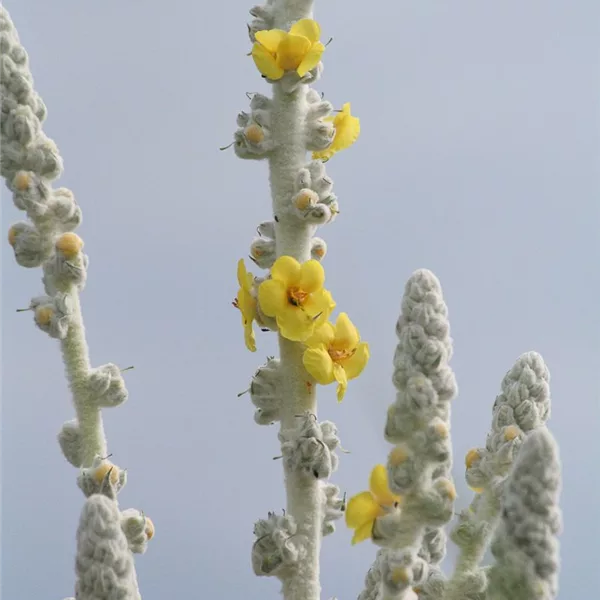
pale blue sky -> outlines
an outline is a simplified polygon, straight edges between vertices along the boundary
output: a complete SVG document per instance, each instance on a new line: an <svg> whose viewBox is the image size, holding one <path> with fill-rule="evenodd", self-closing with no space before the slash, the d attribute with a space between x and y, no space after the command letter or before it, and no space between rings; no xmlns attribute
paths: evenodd
<svg viewBox="0 0 600 600"><path fill-rule="evenodd" d="M450 314L460 394L453 408L453 437L460 508L472 498L463 481L463 456L470 447L483 444L501 379L521 352L538 350L552 373L553 414L550 425L560 444L564 469L561 600L593 598L599 586L598 382L599 207L600 5L596 0L551 0L358 2L315 0L324 38L335 37L326 52L324 77L316 86L338 107L348 100L363 124L359 143L327 164L342 208L338 220L318 233L330 245L326 263L328 286L371 344L372 363L338 406L332 389L320 390L320 416L337 422L347 454L332 480L350 493L364 489L371 466L385 459L389 447L381 438L386 408L395 396L390 377L395 325L405 280L416 268L429 267L441 280ZM156 522L157 535L136 565L144 600L179 598L277 598L278 582L253 577L249 560L254 520L284 505L276 429L255 426L248 397L236 398L266 355L277 353L274 335L259 335L256 355L245 351L238 314L230 303L236 291L235 262L246 254L257 224L271 217L266 164L241 161L217 148L230 142L238 112L247 108L246 92L269 90L246 55L249 0L221 2L134 0L5 0L30 56L37 89L48 105L47 134L56 140L67 166L60 184L72 188L85 214L81 231L90 259L89 282L82 299L93 362L137 366L127 377L130 398L126 405L104 413L110 451L130 475L120 503L142 509ZM83 498L75 483L76 472L62 457L55 439L62 423L73 416L57 345L34 327L30 315L14 313L41 291L40 272L18 268L6 243L2 255L3 390L2 399L2 600L59 600L73 593L75 533ZM350 534L343 526L323 543L323 598L354 599L376 551L369 543L350 548ZM3 231L21 217L2 188Z"/></svg>

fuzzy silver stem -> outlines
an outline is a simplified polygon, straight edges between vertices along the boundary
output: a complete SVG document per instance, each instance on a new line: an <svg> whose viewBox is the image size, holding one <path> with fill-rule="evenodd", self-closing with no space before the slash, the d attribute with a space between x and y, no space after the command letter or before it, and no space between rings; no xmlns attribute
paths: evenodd
<svg viewBox="0 0 600 600"><path fill-rule="evenodd" d="M302 263L311 258L310 242L315 232L315 226L299 222L290 209L297 173L307 162L305 125L308 108L307 96L308 86L302 85L293 93L287 93L276 82L273 86L272 135L278 147L269 160L271 188L276 231L276 256L290 256ZM305 553L297 569L283 580L283 595L286 600L320 600L319 565L322 521L323 517L318 479L307 479L301 474L290 470L283 462L287 501L287 512L297 523L299 535L303 536ZM281 394L282 402L281 429L293 428L297 422L296 415L309 411L316 415L317 410L314 386L306 384L313 380L305 371L302 361L303 345L285 339L280 335L279 340L282 380ZM296 20L312 17L312 0L279 0L274 5L275 28L288 29Z"/></svg>
<svg viewBox="0 0 600 600"><path fill-rule="evenodd" d="M62 355L66 374L71 389L73 402L81 434L81 448L82 468L90 467L95 457L107 455L107 447L100 407L91 401L88 383L90 368L89 351L85 336L85 330L82 317L79 294L75 288L69 292L73 303L73 313L67 335L61 342Z"/></svg>

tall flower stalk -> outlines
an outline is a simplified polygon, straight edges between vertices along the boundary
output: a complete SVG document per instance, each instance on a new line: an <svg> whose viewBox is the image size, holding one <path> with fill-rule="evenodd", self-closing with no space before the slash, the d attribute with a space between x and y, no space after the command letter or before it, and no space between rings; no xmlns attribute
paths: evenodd
<svg viewBox="0 0 600 600"><path fill-rule="evenodd" d="M345 523L354 530L353 544L370 538L380 549L373 567L369 571L359 600L534 600L552 600L557 594L558 555L560 466L555 442L545 425L550 414L549 373L541 356L534 352L524 353L506 375L493 406L492 426L484 447L471 449L465 459L466 481L476 494L468 508L460 512L450 536L459 549L455 570L448 579L439 566L446 553L446 534L444 528L452 519L456 494L451 478L450 403L457 391L454 376L448 365L452 350L447 312L439 283L431 271L419 270L408 281L396 330L400 341L395 352L393 381L397 389L396 402L389 407L384 438L395 446L388 455L387 468L379 464L371 474L370 490L349 498ZM497 563L487 568L480 564L490 544Z"/></svg>
<svg viewBox="0 0 600 600"><path fill-rule="evenodd" d="M333 531L333 521L342 515L343 502L336 487L325 482L338 463L334 450L339 442L334 424L317 421L316 385L336 383L338 400L343 398L350 380L359 375L369 360L368 345L360 339L358 331L345 313L340 314L334 324L328 321L337 304L325 286L325 272L320 263L327 249L324 241L314 236L318 227L333 221L340 210L324 162L355 142L360 132L358 119L351 115L348 102L338 112L311 87L320 77L326 45L322 43L320 26L312 17L312 0L272 0L249 11L254 18L249 27L252 59L259 73L271 85L272 97L256 94L251 97L250 112L240 112L233 147L240 158L268 160L273 220L258 225L259 237L251 244L250 255L258 267L271 270L265 277L248 278L245 267L239 266L240 289L234 305L242 312L247 347L254 352L257 346L251 324L254 319L260 328L274 330L278 333L279 359L272 358L254 376L249 393L257 409L255 420L263 425L279 421L287 502L286 515L271 515L256 524L256 538L252 554L256 574L279 576L286 600L316 600L320 597L319 558L322 535Z"/></svg>
<svg viewBox="0 0 600 600"><path fill-rule="evenodd" d="M122 370L112 362L92 369L86 338L80 299L87 277L88 258L83 252L84 242L74 231L81 224L82 212L71 191L65 188L53 188L53 182L62 174L63 162L55 143L44 134L42 126L46 116L46 107L34 88L27 54L6 9L0 6L0 80L2 104L0 114L0 171L18 209L24 211L29 220L12 224L7 236L18 264L27 268L42 267L44 294L33 298L25 311L30 311L38 328L59 341L66 375L70 388L76 418L64 424L58 436L58 442L67 461L80 470L77 482L86 498L77 535L76 581L75 590L77 600L107 600L118 597L129 600L140 599L132 554L145 552L148 540L154 535L154 524L135 508L120 512L116 498L126 481L126 473L108 459L101 409L121 405L128 397Z"/></svg>
<svg viewBox="0 0 600 600"><path fill-rule="evenodd" d="M238 158L269 161L273 218L259 224L249 257L265 274L256 277L240 259L237 266L238 292L233 304L241 313L244 344L253 353L260 344L255 330L277 332L280 357L271 357L253 374L248 392L260 426L280 422L279 437L288 508L280 514L270 513L256 522L251 558L255 574L279 578L285 600L320 600L319 559L322 539L335 531L335 522L344 516L354 544L370 540L380 548L359 600L552 600L557 594L560 472L558 449L546 425L550 412L549 373L541 357L533 351L522 355L505 377L493 407L492 425L484 447L471 449L465 458L466 478L475 495L469 507L460 513L450 536L460 550L454 574L447 578L439 567L447 549L445 527L454 517L456 491L451 475L450 406L458 390L449 362L453 353L448 314L438 279L429 270L417 270L408 280L397 325L398 343L393 363L396 399L388 411L384 437L392 446L385 463L373 467L366 490L346 499L329 479L338 466L339 435L334 423L317 419L316 386L335 384L337 400L342 401L352 380L361 375L369 360L369 347L345 311L332 318L337 305L325 284L325 241L315 236L318 227L333 222L340 208L324 164L357 140L361 127L346 101L338 111L311 86L319 80L327 47L312 13L312 0L269 0L251 9L249 61L271 87L272 95L249 94L250 110L238 114L233 146ZM75 233L83 215L70 189L52 187L62 171L62 159L55 144L42 131L47 109L34 89L27 56L7 11L0 6L0 80L2 92L0 170L17 206L30 219L12 225L7 236L18 264L27 268L42 267L44 295L34 297L27 308L39 329L59 341L76 417L64 424L57 438L66 460L78 469L77 484L86 498L77 531L75 599L80 600L141 600L132 553L143 553L154 534L154 523L137 509L119 510L117 496L127 481L126 473L109 460L101 410L127 401L123 370L112 363L92 368L85 334L80 297L86 283L88 263L82 239ZM489 568L480 564L488 547L496 560Z"/></svg>

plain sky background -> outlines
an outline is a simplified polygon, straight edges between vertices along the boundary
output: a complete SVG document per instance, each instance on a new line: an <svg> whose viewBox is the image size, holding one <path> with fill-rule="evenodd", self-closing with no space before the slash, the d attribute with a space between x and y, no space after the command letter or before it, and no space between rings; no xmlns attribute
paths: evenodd
<svg viewBox="0 0 600 600"><path fill-rule="evenodd" d="M385 460L389 447L381 437L387 407L394 399L391 362L396 342L394 330L405 281L416 268L428 267L440 278L449 309L455 352L452 362L460 386L451 421L460 509L473 497L464 484L463 457L469 448L483 444L502 377L523 351L538 350L552 373L553 414L549 425L560 443L564 471L561 600L595 598L599 587L599 339L600 5L597 0L375 1L316 0L315 13L325 40L334 37L324 56L325 71L316 88L338 107L349 100L363 127L359 142L327 163L342 208L337 222L318 231L330 247L324 265L339 310L347 311L371 346L371 363L361 378L353 382L342 405L335 403L333 386L319 390L320 417L335 420L347 450L332 480L351 494L365 489L371 466ZM120 408L104 412L110 452L130 474L120 505L141 508L156 522L157 536L136 563L144 600L183 598L278 598L278 581L253 577L249 560L254 520L285 506L276 429L254 425L249 397L236 398L266 356L277 352L274 334L259 334L257 354L245 351L239 314L234 308L236 260L246 255L257 224L271 217L266 163L244 162L218 148L231 142L237 112L248 108L245 92L270 92L251 62L246 28L252 1L132 0L5 0L30 57L36 85L50 112L44 130L57 142L66 163L60 184L72 188L85 214L80 232L90 259L89 281L82 300L93 364L136 365L126 377L131 399ZM59 600L73 593L75 534L83 498L75 483L77 473L62 457L55 438L63 422L73 416L57 343L35 328L30 315L14 313L42 290L39 271L18 267L6 242L2 246L2 600ZM368 542L351 548L350 533L341 523L336 534L323 540L322 598L355 599L377 549ZM22 217L2 188L3 231Z"/></svg>

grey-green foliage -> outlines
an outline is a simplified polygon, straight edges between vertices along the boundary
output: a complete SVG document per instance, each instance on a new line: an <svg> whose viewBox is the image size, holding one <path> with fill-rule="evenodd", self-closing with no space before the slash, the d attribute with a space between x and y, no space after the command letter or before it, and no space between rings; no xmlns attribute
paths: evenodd
<svg viewBox="0 0 600 600"><path fill-rule="evenodd" d="M502 501L501 520L491 546L496 562L489 571L488 600L551 600L556 597L558 587L559 545L556 536L561 528L561 513L558 505L561 483L561 472L557 445L548 429L542 427L529 434L526 438L505 487Z"/></svg>

